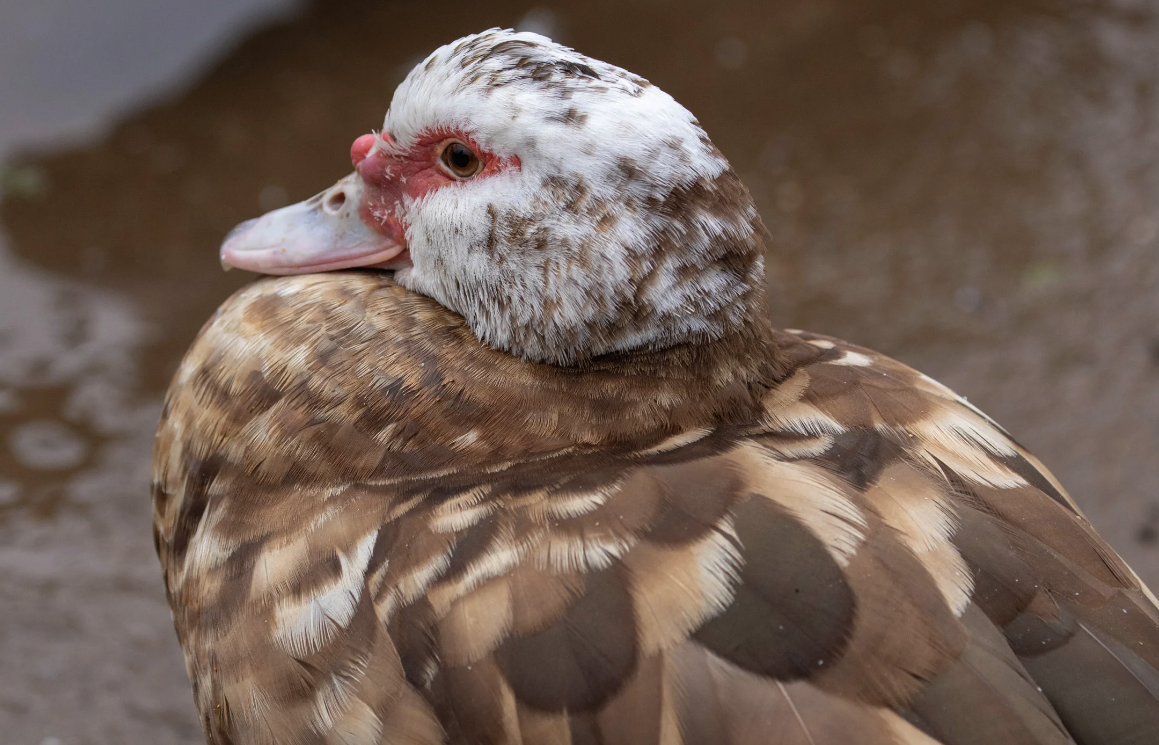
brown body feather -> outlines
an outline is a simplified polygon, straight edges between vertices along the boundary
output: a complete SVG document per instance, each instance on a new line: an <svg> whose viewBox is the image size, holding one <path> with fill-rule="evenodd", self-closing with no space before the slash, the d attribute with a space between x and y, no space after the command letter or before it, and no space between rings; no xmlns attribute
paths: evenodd
<svg viewBox="0 0 1159 745"><path fill-rule="evenodd" d="M981 743L1113 745L1159 742L1159 614L1152 596L1093 530L1049 473L996 425L945 388L893 360L829 338L754 328L711 345L598 359L576 370L532 364L482 346L456 315L373 272L261 280L228 300L189 351L167 400L155 456L155 537L199 712L211 743L603 743L607 745Z"/></svg>

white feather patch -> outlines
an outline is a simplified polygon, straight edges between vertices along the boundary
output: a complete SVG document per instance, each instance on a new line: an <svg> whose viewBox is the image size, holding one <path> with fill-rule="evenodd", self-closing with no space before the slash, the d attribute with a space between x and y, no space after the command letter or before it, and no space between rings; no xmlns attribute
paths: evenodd
<svg viewBox="0 0 1159 745"><path fill-rule="evenodd" d="M828 362L828 364L843 366L849 366L866 367L873 364L872 359L866 355L855 351L845 350L840 358Z"/></svg>
<svg viewBox="0 0 1159 745"><path fill-rule="evenodd" d="M375 531L363 537L349 553L339 553L340 576L328 587L320 593L299 598L282 598L275 607L275 626L274 641L283 649L298 656L312 654L327 644L352 618L366 582L365 573L377 535Z"/></svg>
<svg viewBox="0 0 1159 745"><path fill-rule="evenodd" d="M640 455L650 455L672 451L696 442L708 436L714 430L707 428L698 428L685 431L669 437L654 446L638 451Z"/></svg>
<svg viewBox="0 0 1159 745"><path fill-rule="evenodd" d="M839 566L846 568L864 540L867 523L865 517L850 497L832 477L821 468L805 463L779 461L772 452L755 444L743 444L727 456L739 464L740 471L748 482L748 488L762 497L774 501L811 530L827 549Z"/></svg>
<svg viewBox="0 0 1159 745"><path fill-rule="evenodd" d="M817 407L808 403L798 401L767 409L763 424L772 429L809 436L837 435L847 431L841 423Z"/></svg>
<svg viewBox="0 0 1159 745"><path fill-rule="evenodd" d="M890 528L896 531L930 574L955 615L960 615L968 605L973 588L973 576L960 553L950 540L957 528L953 505L943 485L933 482L914 467L904 464L895 464L886 469L865 493L865 498Z"/></svg>
<svg viewBox="0 0 1159 745"><path fill-rule="evenodd" d="M635 537L621 536L608 532L603 534L578 536L558 533L547 533L541 542L537 545L533 554L534 566L538 569L554 573L593 572L606 568L628 551L636 542Z"/></svg>
<svg viewBox="0 0 1159 745"><path fill-rule="evenodd" d="M638 625L641 647L645 654L653 654L683 642L691 632L707 620L719 615L733 600L743 561L736 546L737 542L730 518L726 518L697 543L672 549L646 542L637 545L623 558L631 579L631 588Z"/></svg>
<svg viewBox="0 0 1159 745"><path fill-rule="evenodd" d="M879 424L878 430L906 443L935 470L940 469L939 461L964 479L996 488L1016 488L1027 485L1027 481L994 457L1016 457L1018 452L1004 434L996 429L985 419L966 408L943 407L926 418L904 428Z"/></svg>

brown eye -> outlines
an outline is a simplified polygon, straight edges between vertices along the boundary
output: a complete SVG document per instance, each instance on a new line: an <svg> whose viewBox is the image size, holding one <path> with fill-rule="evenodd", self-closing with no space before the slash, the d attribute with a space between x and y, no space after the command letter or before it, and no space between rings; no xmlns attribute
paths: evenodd
<svg viewBox="0 0 1159 745"><path fill-rule="evenodd" d="M477 174L482 169L482 162L468 146L458 141L450 141L444 147L440 155L441 161L446 171L451 175L460 179L468 179Z"/></svg>

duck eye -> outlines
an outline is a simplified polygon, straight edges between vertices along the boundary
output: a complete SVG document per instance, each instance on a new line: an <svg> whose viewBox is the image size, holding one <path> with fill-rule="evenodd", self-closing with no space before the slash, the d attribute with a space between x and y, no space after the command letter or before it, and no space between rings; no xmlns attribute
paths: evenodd
<svg viewBox="0 0 1159 745"><path fill-rule="evenodd" d="M468 146L461 142L452 140L443 147L440 158L445 170L454 177L460 179L468 179L477 174L482 168L482 162Z"/></svg>

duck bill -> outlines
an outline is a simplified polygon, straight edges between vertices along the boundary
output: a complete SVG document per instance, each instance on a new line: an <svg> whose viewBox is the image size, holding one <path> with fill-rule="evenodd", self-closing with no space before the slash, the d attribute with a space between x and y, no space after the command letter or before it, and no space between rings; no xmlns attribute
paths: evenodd
<svg viewBox="0 0 1159 745"><path fill-rule="evenodd" d="M356 171L325 191L305 201L279 209L239 224L229 233L221 247L220 256L224 269L234 267L264 274L286 275L325 271L360 266L392 267L392 262L405 260L406 246L366 225L358 214L363 191L363 182Z"/></svg>

